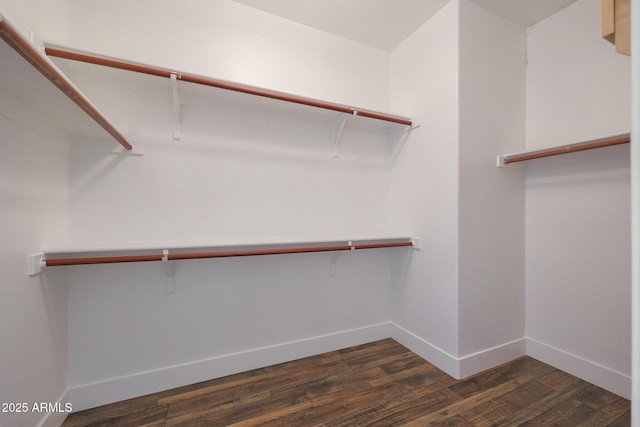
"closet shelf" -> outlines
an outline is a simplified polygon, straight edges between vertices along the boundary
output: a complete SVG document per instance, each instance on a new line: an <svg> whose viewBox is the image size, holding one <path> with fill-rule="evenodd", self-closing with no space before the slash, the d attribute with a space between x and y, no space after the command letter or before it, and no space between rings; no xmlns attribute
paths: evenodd
<svg viewBox="0 0 640 427"><path fill-rule="evenodd" d="M346 251L383 248L407 247L420 248L420 239L403 236L354 236L354 238L305 238L284 240L264 239L256 240L240 239L221 241L195 241L109 244L75 245L58 248L46 249L41 252L29 255L27 261L29 275L37 274L47 267L75 265L105 264L118 263L180 260L253 256L303 253Z"/></svg>
<svg viewBox="0 0 640 427"><path fill-rule="evenodd" d="M116 58L103 56L92 53L84 52L60 46L48 45L45 49L45 53L51 57L129 71L191 83L236 92L317 108L350 115L364 117L380 121L407 126L413 126L411 119L404 117L330 102L257 87L212 78L124 60Z"/></svg>
<svg viewBox="0 0 640 427"><path fill-rule="evenodd" d="M66 129L78 127L75 122L82 122L87 120L77 118L77 112L69 112L70 109L60 103L58 94L51 94L51 90L43 88L43 76L60 91L89 117L110 135L127 150L132 150L132 146L127 140L109 121L87 97L73 84L70 79L56 67L54 63L29 40L20 33L5 17L0 14L0 38L5 42L0 44L0 55L3 65L0 77L3 81L3 93L9 93L19 99L29 98L28 104L36 108L42 107L43 103L47 108L46 117L53 116L56 125L74 123ZM60 120L56 119L62 115L66 116Z"/></svg>
<svg viewBox="0 0 640 427"><path fill-rule="evenodd" d="M629 133L610 137L580 142L579 143L550 147L545 149L535 150L509 154L497 155L497 167L504 167L509 164L541 158L565 154L623 144L629 143L631 138Z"/></svg>

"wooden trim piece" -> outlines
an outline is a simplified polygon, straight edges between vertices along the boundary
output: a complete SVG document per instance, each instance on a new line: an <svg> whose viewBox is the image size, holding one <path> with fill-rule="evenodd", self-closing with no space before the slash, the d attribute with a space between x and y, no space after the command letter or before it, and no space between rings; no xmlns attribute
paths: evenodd
<svg viewBox="0 0 640 427"><path fill-rule="evenodd" d="M601 0L601 36L610 42L615 44L615 0Z"/></svg>
<svg viewBox="0 0 640 427"><path fill-rule="evenodd" d="M631 55L631 26L630 19L631 9L630 0L615 0L615 42L616 52L629 56Z"/></svg>
<svg viewBox="0 0 640 427"><path fill-rule="evenodd" d="M357 250L383 248L408 247L414 246L409 240L404 242L373 243L308 247L282 248L251 250L185 253L148 255L111 256L105 257L70 258L48 259L44 261L46 267L101 264L139 262L162 261L197 259L237 257L290 254Z"/></svg>
<svg viewBox="0 0 640 427"><path fill-rule="evenodd" d="M99 125L113 137L127 150L131 150L133 147L126 139L86 97L71 83L67 77L63 74L25 38L4 18L0 14L0 37L36 69L88 115Z"/></svg>
<svg viewBox="0 0 640 427"><path fill-rule="evenodd" d="M623 135L575 144L557 147L525 153L505 155L503 161L505 165L512 163L553 156L588 150L623 144L630 143L631 138L629 134Z"/></svg>
<svg viewBox="0 0 640 427"><path fill-rule="evenodd" d="M616 52L627 55L631 55L631 25L630 20L631 8L631 4L630 0L601 0L601 36L615 45Z"/></svg>
<svg viewBox="0 0 640 427"><path fill-rule="evenodd" d="M78 52L56 47L46 47L45 52L49 56L99 65L169 78L174 73L179 80L248 94L335 111L348 114L352 114L370 118L404 125L412 126L412 121L406 118L363 110L338 104L296 96L275 91L199 76L121 60L85 53Z"/></svg>

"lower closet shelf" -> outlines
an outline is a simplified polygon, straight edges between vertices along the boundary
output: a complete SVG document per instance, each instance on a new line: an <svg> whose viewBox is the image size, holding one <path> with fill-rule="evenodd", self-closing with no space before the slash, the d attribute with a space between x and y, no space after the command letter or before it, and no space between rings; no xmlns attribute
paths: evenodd
<svg viewBox="0 0 640 427"><path fill-rule="evenodd" d="M180 260L236 257L323 252L350 251L368 249L407 247L420 249L420 239L410 237L384 236L386 237L350 239L328 239L273 241L229 241L222 243L184 243L141 245L124 245L110 247L92 246L46 250L28 256L27 261L28 275L34 275L40 273L47 267L100 264L159 261L164 262Z"/></svg>

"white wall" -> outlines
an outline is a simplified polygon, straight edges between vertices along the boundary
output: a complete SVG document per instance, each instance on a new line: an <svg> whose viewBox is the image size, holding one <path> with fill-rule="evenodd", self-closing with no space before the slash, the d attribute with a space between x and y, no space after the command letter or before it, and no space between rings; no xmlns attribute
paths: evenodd
<svg viewBox="0 0 640 427"><path fill-rule="evenodd" d="M138 142L144 149L144 157L121 158L79 149L73 151L70 184L71 240L75 242L139 240L265 238L274 237L385 233L390 229L388 169L389 153L386 132L378 133L356 128L358 120L350 120L345 127L337 160L333 156L333 135L339 123L332 114L319 113L322 120L315 119L312 114L301 114L258 100L258 106L251 105L252 97L243 95L240 102L232 100L226 94L204 88L201 92L210 98L209 107L193 102L183 106L182 141L172 141L171 103L161 104L150 95L130 95L115 79L110 88L104 79L99 85L86 76L79 76L74 79L129 134L135 134L134 147ZM76 139L73 147L82 148L86 143Z"/></svg>
<svg viewBox="0 0 640 427"><path fill-rule="evenodd" d="M0 425L30 427L36 425L59 425L64 415L32 412L32 404L42 402L65 402L67 371L67 300L66 275L64 271L52 271L38 277L28 277L26 270L26 255L39 251L42 245L66 238L67 216L68 139L42 124L34 107L13 96L6 86L12 82L4 78L0 88L0 242L0 340L0 402L23 402L28 404L28 413L0 413ZM0 12L25 34L32 30L39 35L44 34L63 42L66 31L63 1L49 2L14 2L2 0L0 4ZM35 11L44 4L58 20L48 23Z"/></svg>
<svg viewBox="0 0 640 427"><path fill-rule="evenodd" d="M398 145L383 132L372 132L356 117L348 123L341 142L339 159L333 159L333 134L336 128L335 114L286 107L272 102L205 89L209 95L183 84L182 140L173 142L169 81L156 84L154 93L140 87L138 77L130 84L91 72L74 74L74 80L135 142L144 145L144 157L121 157L80 149L91 141L74 140L70 161L70 235L73 242L289 237L391 233L389 167L390 151ZM113 265L69 269L69 380L74 410L390 336L390 250L344 253L337 260L335 277L331 275L332 254L322 254L182 262L175 269L176 292L166 294L164 272L160 264ZM300 94L380 109L388 108L388 55L230 2L191 2L178 11L171 2L154 2L151 18L148 9L121 2L71 2L71 45L146 62L174 65L186 70ZM190 51L161 33L169 22L182 29L179 41L192 43ZM127 8L127 15L112 12ZM150 25L142 33L139 23Z"/></svg>
<svg viewBox="0 0 640 427"><path fill-rule="evenodd" d="M28 277L26 270L26 255L39 251L43 244L65 238L67 187L67 142L64 138L52 137L30 129L27 123L12 121L12 111L5 109L8 100L4 96L0 102L0 138L3 142L0 157L0 233L1 239L0 256L0 320L2 345L0 349L0 402L25 402L29 404L29 414L16 414L0 413L0 424L26 427L38 424L47 414L31 413L31 406L37 402L57 402L63 399L66 390L67 326L66 275L64 271L52 271L38 277Z"/></svg>
<svg viewBox="0 0 640 427"><path fill-rule="evenodd" d="M460 32L460 64L459 247L459 356L463 359L461 370L462 377L505 362L524 353L525 320L524 308L524 173L518 168L496 168L496 154L518 151L524 149L525 65L525 44L524 29L468 1L462 0L461 5ZM483 362L473 362L478 353L485 353Z"/></svg>
<svg viewBox="0 0 640 427"><path fill-rule="evenodd" d="M420 127L410 132L392 166L392 192L394 211L394 221L405 226L414 235L423 237L423 247L408 260L404 258L396 260L393 289L393 319L398 328L395 338L454 376L458 368L453 360L457 356L458 314L458 179L459 175L458 152L458 83L459 3L455 0L447 5L391 53L392 109L399 111L406 111Z"/></svg>
<svg viewBox="0 0 640 427"><path fill-rule="evenodd" d="M640 45L636 42L632 47L632 141L631 145L632 193L632 316L632 393L631 401L632 409L632 425L640 424L640 184L640 141L638 137L640 133ZM638 2L634 2L632 6L632 39L636 40L640 39L640 6Z"/></svg>
<svg viewBox="0 0 640 427"><path fill-rule="evenodd" d="M70 37L75 47L199 74L292 93L380 110L387 110L389 102L388 78L389 74L388 53L361 45L228 0L217 1L197 0L182 1L179 6L168 0L147 0L132 2L121 0L70 0Z"/></svg>
<svg viewBox="0 0 640 427"><path fill-rule="evenodd" d="M629 162L628 145L528 162L526 169L526 245L527 330L530 354L624 396L629 396L630 355L630 237ZM592 139L628 132L630 128L630 58L615 53L613 47L599 36L599 0L581 0L533 27L528 34L527 109L527 148L531 149Z"/></svg>
<svg viewBox="0 0 640 427"><path fill-rule="evenodd" d="M67 196L68 140L52 130L41 125L33 105L24 104L22 100L14 97L5 85L12 83L4 78L0 90L0 191L0 272L0 338L3 342L0 351L0 402L24 402L28 404L28 413L0 413L0 424L26 427L45 422L54 425L60 422L60 415L32 412L32 405L37 402L64 402L66 389L67 327L66 275L64 271L51 272L39 277L28 278L26 270L26 256L39 250L43 244L66 238L67 218L66 214ZM0 2L0 11L26 35L31 28L40 35L39 17L34 14L35 3ZM58 23L64 28L64 21Z"/></svg>
<svg viewBox="0 0 640 427"><path fill-rule="evenodd" d="M67 18L68 12L66 0L23 0L19 1L11 0L0 0L0 13L6 16L25 35L29 37L31 30L37 39L47 40L51 42L66 43L68 34Z"/></svg>
<svg viewBox="0 0 640 427"><path fill-rule="evenodd" d="M495 156L502 151L521 149L524 143L524 30L467 1L451 2L392 53L392 107L399 110L407 109L421 127L411 132L393 166L392 185L396 221L408 227L412 234L424 236L423 249L409 260L398 260L395 279L393 319L398 328L396 338L452 375L463 377L524 354L524 181L522 171L496 169Z"/></svg>

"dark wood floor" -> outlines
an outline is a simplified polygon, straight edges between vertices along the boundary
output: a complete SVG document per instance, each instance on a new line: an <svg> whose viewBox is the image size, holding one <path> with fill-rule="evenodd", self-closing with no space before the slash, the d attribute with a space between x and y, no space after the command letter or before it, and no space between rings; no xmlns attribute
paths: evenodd
<svg viewBox="0 0 640 427"><path fill-rule="evenodd" d="M72 414L62 426L255 426L431 426L630 426L630 402L620 397L529 357L523 357L504 365L463 380L454 380L395 341L388 339L175 389Z"/></svg>

